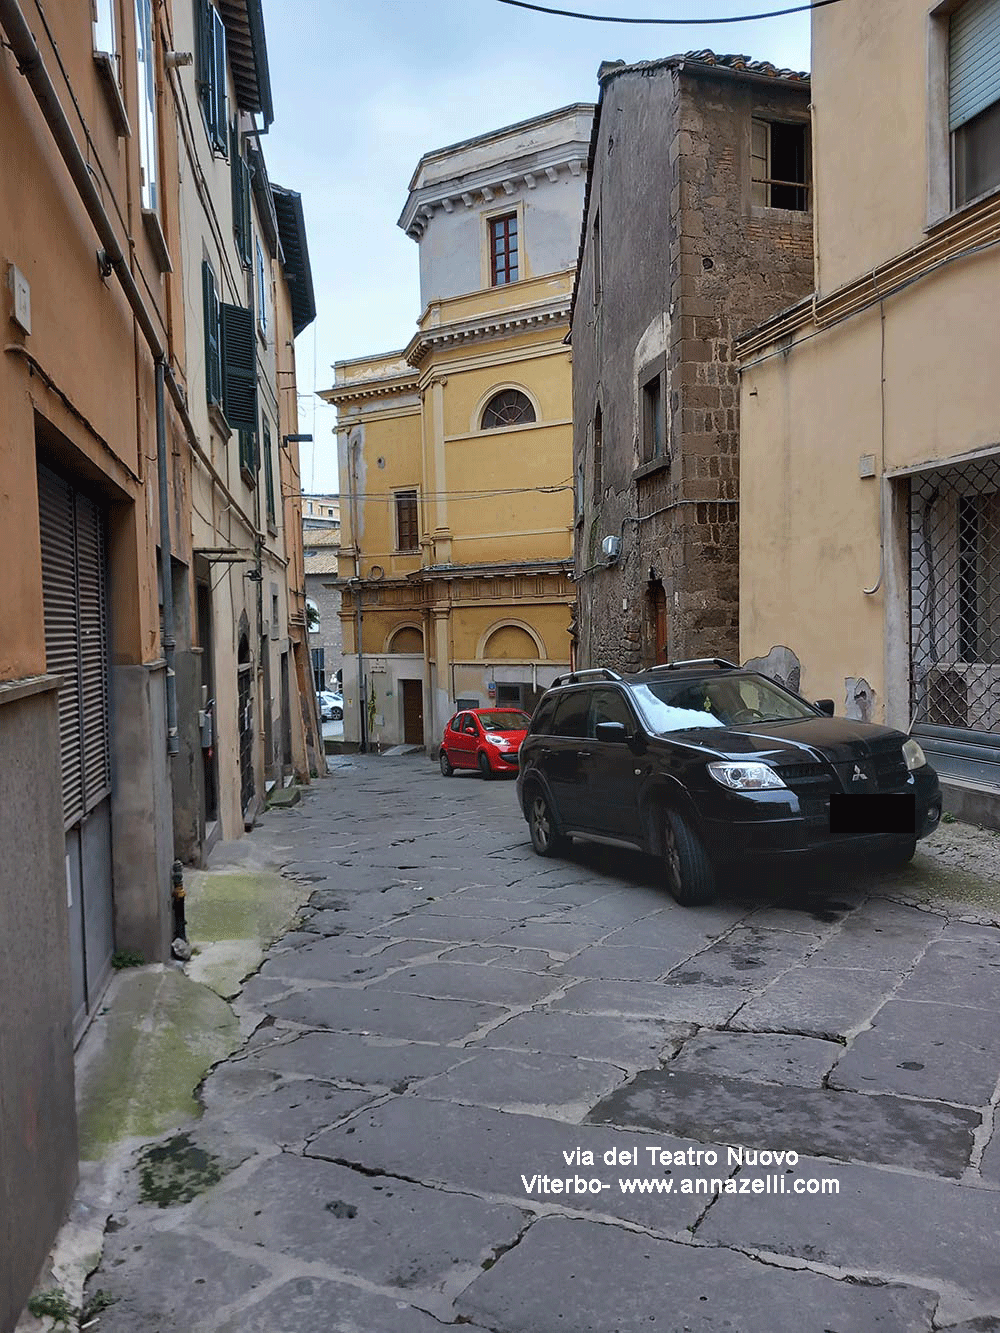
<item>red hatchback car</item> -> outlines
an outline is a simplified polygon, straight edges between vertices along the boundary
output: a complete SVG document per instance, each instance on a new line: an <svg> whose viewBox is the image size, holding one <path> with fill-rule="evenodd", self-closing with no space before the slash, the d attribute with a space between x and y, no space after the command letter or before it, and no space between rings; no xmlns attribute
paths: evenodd
<svg viewBox="0 0 1000 1333"><path fill-rule="evenodd" d="M444 777L450 777L456 769L478 769L485 779L499 773L517 774L519 749L530 725L530 716L516 709L482 708L457 712L446 725L439 753L440 768Z"/></svg>

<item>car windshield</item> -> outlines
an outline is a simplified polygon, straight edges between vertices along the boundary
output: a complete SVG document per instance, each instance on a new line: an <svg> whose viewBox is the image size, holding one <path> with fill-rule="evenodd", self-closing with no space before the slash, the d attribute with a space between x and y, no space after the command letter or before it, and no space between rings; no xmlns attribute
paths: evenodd
<svg viewBox="0 0 1000 1333"><path fill-rule="evenodd" d="M516 710L496 711L476 714L485 731L516 731L527 730L531 720L526 714Z"/></svg>
<svg viewBox="0 0 1000 1333"><path fill-rule="evenodd" d="M762 722L787 721L814 716L816 711L761 675L749 674L739 676L711 674L703 677L668 678L632 687L632 693L650 729L659 734L697 728L738 726Z"/></svg>

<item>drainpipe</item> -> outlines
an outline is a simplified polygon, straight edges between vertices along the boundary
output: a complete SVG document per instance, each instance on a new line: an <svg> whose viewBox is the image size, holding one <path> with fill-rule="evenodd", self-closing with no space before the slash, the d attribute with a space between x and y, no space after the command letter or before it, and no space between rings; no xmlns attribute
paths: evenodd
<svg viewBox="0 0 1000 1333"><path fill-rule="evenodd" d="M179 753L175 659L175 624L172 582L172 556L170 538L167 449L165 418L165 370L163 360L157 360L155 368L155 410L160 536L162 602L163 606L163 637L162 642L166 666L167 751L172 758Z"/></svg>
<svg viewBox="0 0 1000 1333"><path fill-rule="evenodd" d="M360 537L358 527L357 491L358 487L357 468L357 453L360 447L360 440L348 441L351 480L350 503L354 549L355 579L355 635L356 639L359 706L359 752L367 753L367 690L364 675L362 633L363 626L362 605L362 586L360 556Z"/></svg>

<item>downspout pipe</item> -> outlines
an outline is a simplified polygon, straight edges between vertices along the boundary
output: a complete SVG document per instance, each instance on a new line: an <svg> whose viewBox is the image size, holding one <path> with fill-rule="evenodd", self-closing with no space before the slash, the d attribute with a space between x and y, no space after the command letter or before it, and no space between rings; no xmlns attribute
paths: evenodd
<svg viewBox="0 0 1000 1333"><path fill-rule="evenodd" d="M163 626L162 644L166 665L167 752L172 758L179 753L175 657L176 644L172 576L172 558L169 511L167 447L165 418L165 368L163 360L157 360L155 367L155 408L156 442L159 506L161 582L162 588Z"/></svg>

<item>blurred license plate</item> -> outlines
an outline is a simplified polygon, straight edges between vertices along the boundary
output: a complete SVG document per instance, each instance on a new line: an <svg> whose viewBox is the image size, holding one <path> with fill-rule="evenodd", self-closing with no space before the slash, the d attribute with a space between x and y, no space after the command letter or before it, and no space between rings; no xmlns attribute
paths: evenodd
<svg viewBox="0 0 1000 1333"><path fill-rule="evenodd" d="M832 793L830 797L830 834L853 834L874 833L913 835L916 829L914 794L860 794Z"/></svg>

